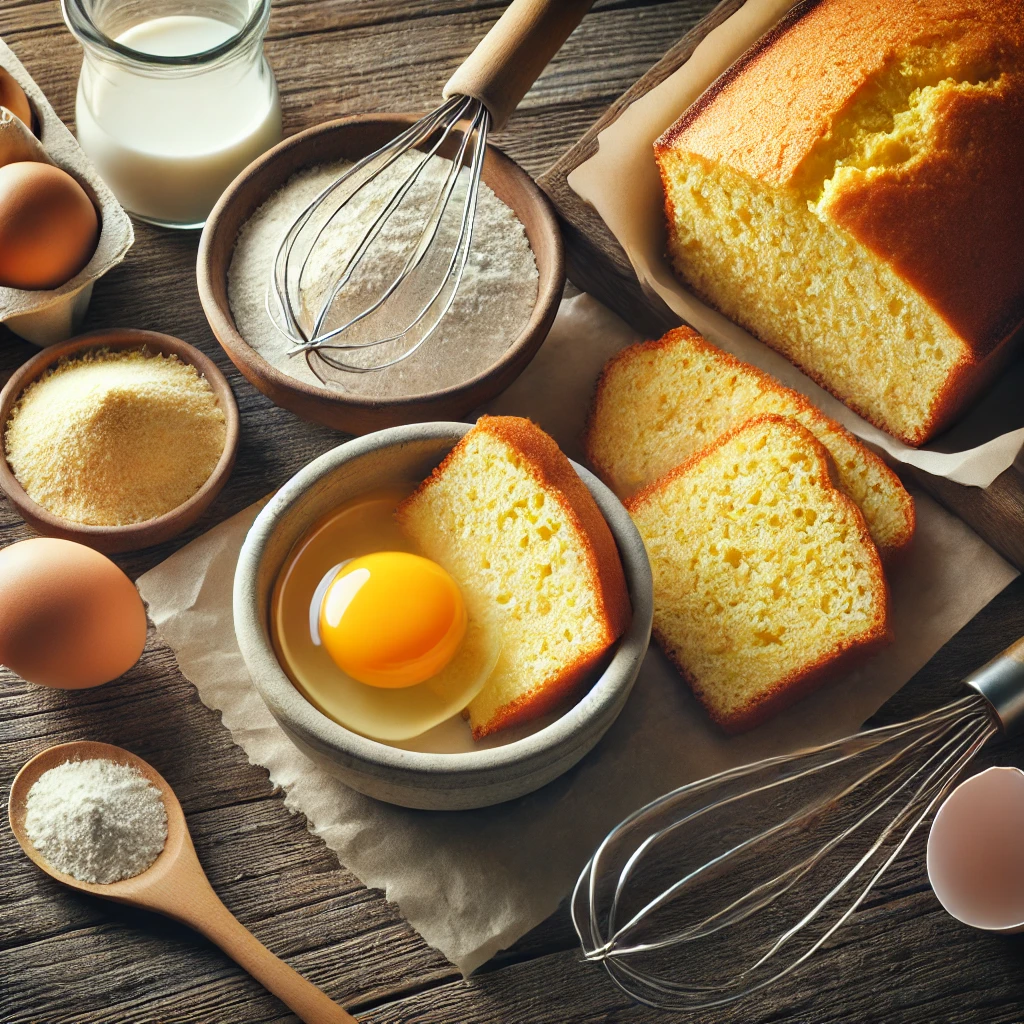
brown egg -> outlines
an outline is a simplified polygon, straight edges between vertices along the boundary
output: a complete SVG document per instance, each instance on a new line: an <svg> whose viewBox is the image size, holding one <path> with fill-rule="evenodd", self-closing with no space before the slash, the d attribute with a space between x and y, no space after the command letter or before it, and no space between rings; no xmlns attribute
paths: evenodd
<svg viewBox="0 0 1024 1024"><path fill-rule="evenodd" d="M146 641L146 616L143 603L133 583L110 559L86 546L55 538L34 538L0 549L0 663L30 682L63 689L77 689L99 685L120 676L136 663Z"/></svg>
<svg viewBox="0 0 1024 1024"><path fill-rule="evenodd" d="M60 168L45 163L21 161L0 167L0 285L30 290L55 288L76 275L88 262L96 246L99 233L99 221L95 207L79 183Z"/></svg>
<svg viewBox="0 0 1024 1024"><path fill-rule="evenodd" d="M0 66L0 106L5 107L15 115L31 130L32 126L32 111L27 96L19 84L8 71Z"/></svg>

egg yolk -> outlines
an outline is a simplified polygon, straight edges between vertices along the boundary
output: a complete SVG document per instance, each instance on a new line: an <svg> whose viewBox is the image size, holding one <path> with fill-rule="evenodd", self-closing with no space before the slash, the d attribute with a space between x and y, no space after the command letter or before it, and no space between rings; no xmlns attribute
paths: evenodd
<svg viewBox="0 0 1024 1024"><path fill-rule="evenodd" d="M394 688L413 686L437 674L453 657L466 634L467 616L461 592L453 579L442 567L430 560L407 552L380 552L356 558L345 565L331 582L320 606L319 625L321 642L339 668L358 681L375 687Z"/></svg>

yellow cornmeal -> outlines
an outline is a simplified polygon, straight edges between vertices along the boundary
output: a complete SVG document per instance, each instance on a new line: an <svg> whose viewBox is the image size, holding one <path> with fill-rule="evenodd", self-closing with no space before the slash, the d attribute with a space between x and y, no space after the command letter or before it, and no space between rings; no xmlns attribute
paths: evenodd
<svg viewBox="0 0 1024 1024"><path fill-rule="evenodd" d="M151 355L143 349L100 351L60 362L49 374L28 386L13 409L6 427L4 441L7 460L18 481L32 499L57 516L80 524L114 526L142 522L169 512L194 495L211 475L225 447L226 427L224 415L208 382L190 365L173 356Z"/></svg>

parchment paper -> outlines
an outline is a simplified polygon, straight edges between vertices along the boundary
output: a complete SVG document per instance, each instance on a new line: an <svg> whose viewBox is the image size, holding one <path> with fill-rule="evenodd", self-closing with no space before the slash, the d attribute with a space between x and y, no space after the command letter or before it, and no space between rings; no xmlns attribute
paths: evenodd
<svg viewBox="0 0 1024 1024"><path fill-rule="evenodd" d="M624 712L595 750L577 767L537 793L490 809L451 813L413 811L382 804L355 793L308 762L282 733L253 687L235 641L231 608L232 579L239 549L258 508L251 507L190 544L138 580L155 625L206 705L216 710L251 762L267 767L272 781L284 789L288 808L305 813L310 827L366 885L384 890L422 937L467 974L547 917L569 891L596 844L624 816L668 789L734 764L836 738L852 732L927 661L934 652L1017 574L964 524L918 493L918 534L910 561L893 580L896 642L859 672L839 679L768 724L742 738L726 739L712 724L660 652L651 649ZM531 416L556 437L568 455L580 458L579 441L594 379L607 356L638 338L624 323L587 295L564 301L550 336L525 374L487 411Z"/></svg>
<svg viewBox="0 0 1024 1024"><path fill-rule="evenodd" d="M743 7L702 41L687 62L664 82L631 105L614 123L599 134L599 153L567 175L571 189L593 205L626 252L642 286L665 302L673 311L718 346L759 367L805 395L823 411L896 460L963 484L985 487L1011 465L1024 444L1024 403L1020 400L1024 369L1019 361L1008 375L1007 386L994 389L955 429L922 450L910 448L861 418L799 371L789 361L695 298L676 280L666 259L663 196L652 147L654 142L705 89L793 6L793 0L747 0Z"/></svg>

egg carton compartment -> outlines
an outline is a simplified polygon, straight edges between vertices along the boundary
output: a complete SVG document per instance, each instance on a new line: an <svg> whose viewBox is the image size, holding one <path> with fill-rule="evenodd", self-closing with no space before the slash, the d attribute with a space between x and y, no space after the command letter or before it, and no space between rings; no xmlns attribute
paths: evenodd
<svg viewBox="0 0 1024 1024"><path fill-rule="evenodd" d="M0 65L11 74L26 93L35 115L37 137L5 108L0 107L0 164L18 160L32 160L54 164L75 178L92 200L100 216L101 228L97 246L87 265L74 277L57 288L31 291L0 286L0 321L20 336L40 346L48 346L68 339L81 327L96 280L123 260L134 241L134 232L130 219L39 88L10 48L0 39Z"/></svg>

